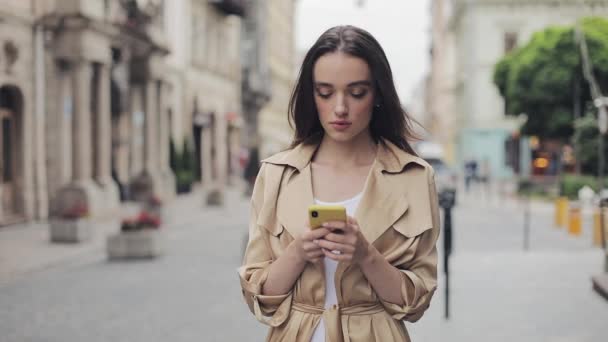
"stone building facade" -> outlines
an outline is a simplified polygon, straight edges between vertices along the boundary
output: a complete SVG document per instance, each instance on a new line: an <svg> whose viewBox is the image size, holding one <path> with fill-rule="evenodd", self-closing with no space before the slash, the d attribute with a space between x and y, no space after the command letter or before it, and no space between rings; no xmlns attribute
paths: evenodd
<svg viewBox="0 0 608 342"><path fill-rule="evenodd" d="M514 171L508 160L505 144L518 130L521 123L514 118L505 116L504 103L492 80L494 65L504 54L520 45L527 43L533 33L552 25L571 25L579 18L587 16L606 16L608 12L608 0L598 0L433 0L432 5L433 28L432 33L432 65L427 106L433 121L434 132L446 146L453 160L460 166L466 159L475 159L481 162L486 161L490 167L490 173L496 178L507 178L512 176Z"/></svg>
<svg viewBox="0 0 608 342"><path fill-rule="evenodd" d="M59 1L38 19L42 24L47 36L47 53L45 57L46 95L46 118L47 176L51 215L55 215L76 202L85 201L92 215L108 213L117 208L120 198L139 199L152 194L169 199L174 193L174 180L168 164L167 95L170 89L164 60L168 49L163 19L164 1Z"/></svg>
<svg viewBox="0 0 608 342"><path fill-rule="evenodd" d="M241 175L238 165L241 119L241 18L244 12L244 1L146 0L30 0L0 0L0 152L0 225L46 219L80 203L86 204L92 217L113 214L122 200L140 199L153 194L169 201L175 194L175 176L169 167L171 137L178 145L186 138L195 146L203 187L209 189L209 204L221 203L222 188L234 177Z"/></svg>
<svg viewBox="0 0 608 342"><path fill-rule="evenodd" d="M264 158L288 147L293 136L293 131L288 124L288 105L295 79L294 74L294 64L296 60L295 35L295 0L268 0L263 2L262 10L265 11L267 38L265 42L266 55L268 59L269 70L270 100L261 108L259 116L260 156Z"/></svg>
<svg viewBox="0 0 608 342"><path fill-rule="evenodd" d="M173 88L170 101L173 108L170 125L175 142L179 147L184 139L192 139L203 186L207 191L207 204L221 204L223 189L232 179L241 175L238 159L240 148L240 130L242 125L241 104L241 18L244 13L244 5L242 1L216 1L174 0L167 3L167 29L170 39L170 53L167 60L169 68L168 74Z"/></svg>
<svg viewBox="0 0 608 342"><path fill-rule="evenodd" d="M87 205L91 217L115 212L121 198L139 198L153 193L168 199L174 194L174 177L169 169L167 115L167 95L170 89L164 60L168 51L162 18L163 1L54 1L50 0L14 1L2 0L0 4L0 36L5 52L4 66L0 72L0 112L2 116L2 168L0 225L22 221L43 220L81 203Z"/></svg>
<svg viewBox="0 0 608 342"><path fill-rule="evenodd" d="M33 28L35 24L34 17L35 9L29 1L0 1L0 118L1 122L0 133L0 224L8 224L36 216L46 209L47 202L45 184L40 187L36 186L37 181L42 182L46 179L43 174L44 158L41 154L44 142L40 140L40 134L43 129L36 118L40 113L36 99L40 100L40 94L36 93L33 80L35 60L40 63L40 51L34 51L34 43Z"/></svg>

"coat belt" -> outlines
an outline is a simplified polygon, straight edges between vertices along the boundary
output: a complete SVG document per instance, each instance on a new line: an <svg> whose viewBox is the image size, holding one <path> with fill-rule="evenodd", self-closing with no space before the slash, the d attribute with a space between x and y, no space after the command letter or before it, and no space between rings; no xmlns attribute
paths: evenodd
<svg viewBox="0 0 608 342"><path fill-rule="evenodd" d="M343 342L343 337L341 323L341 315L368 315L383 312L384 308L379 302L359 304L355 305L342 307L338 305L333 305L327 309L302 303L295 302L291 304L293 310L311 314L322 315L326 329L326 340L333 342Z"/></svg>

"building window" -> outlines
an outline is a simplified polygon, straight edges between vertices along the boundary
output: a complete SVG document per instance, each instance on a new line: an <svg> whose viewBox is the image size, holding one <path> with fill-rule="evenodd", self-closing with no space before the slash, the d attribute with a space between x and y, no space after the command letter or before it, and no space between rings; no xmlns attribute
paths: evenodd
<svg viewBox="0 0 608 342"><path fill-rule="evenodd" d="M504 35L504 53L506 54L510 52L517 47L517 33L513 32L506 32Z"/></svg>
<svg viewBox="0 0 608 342"><path fill-rule="evenodd" d="M202 6L202 4L197 2L198 3L193 3L194 8L192 18L192 33L191 42L192 40L191 49L192 59L195 65L200 65L204 62L205 58L205 51L207 42L206 38L207 32L206 27L207 17L204 9Z"/></svg>

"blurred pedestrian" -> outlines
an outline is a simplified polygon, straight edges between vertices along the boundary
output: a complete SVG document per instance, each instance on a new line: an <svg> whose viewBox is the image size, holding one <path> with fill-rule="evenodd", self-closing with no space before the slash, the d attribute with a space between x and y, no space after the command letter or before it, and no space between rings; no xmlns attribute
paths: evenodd
<svg viewBox="0 0 608 342"><path fill-rule="evenodd" d="M437 256L436 243L439 232L438 206L432 168L415 154L407 140L413 136L409 117L401 107L386 56L380 45L367 31L351 26L337 26L323 33L306 55L290 103L290 118L295 125L295 135L291 148L263 161L253 192L248 245L239 274L245 300L258 320L271 326L267 341L410 341L403 321L417 321L428 307L437 285ZM348 216L347 222L330 222L312 231L308 226L307 207L313 203L345 206Z"/></svg>
<svg viewBox="0 0 608 342"><path fill-rule="evenodd" d="M467 192L469 192L471 185L471 183L475 182L478 180L477 169L477 161L474 159L469 159L469 160L465 162L465 188Z"/></svg>

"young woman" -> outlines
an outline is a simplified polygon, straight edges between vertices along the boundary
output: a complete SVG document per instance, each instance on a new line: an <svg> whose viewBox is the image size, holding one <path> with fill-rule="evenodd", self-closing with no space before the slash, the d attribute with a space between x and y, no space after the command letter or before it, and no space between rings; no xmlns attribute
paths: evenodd
<svg viewBox="0 0 608 342"><path fill-rule="evenodd" d="M417 321L428 307L437 283L437 258L436 243L439 233L438 206L432 168L415 154L408 142L412 134L409 118L400 105L389 64L381 46L367 31L351 26L338 26L323 33L306 55L290 103L290 121L295 124L295 137L291 148L263 161L253 192L248 246L239 272L244 298L257 319L271 326L267 341L383 341L410 341L403 321ZM349 216L347 222L328 222L324 227L312 230L308 227L307 208L313 203L344 205Z"/></svg>

